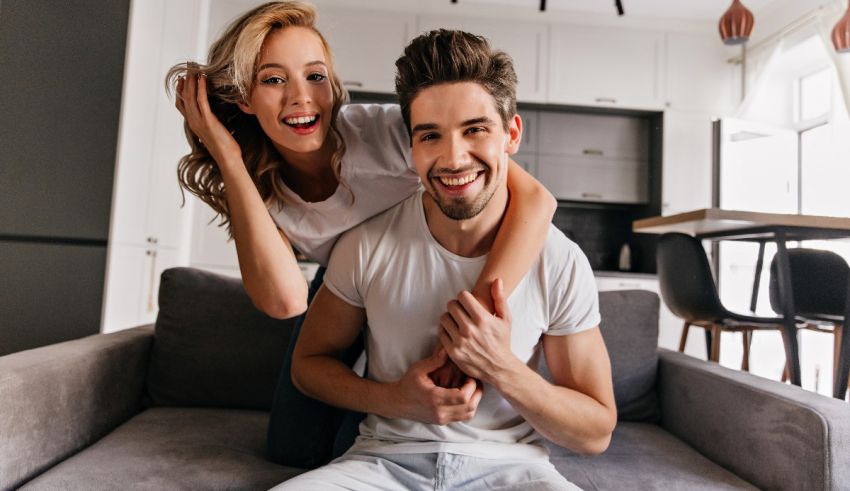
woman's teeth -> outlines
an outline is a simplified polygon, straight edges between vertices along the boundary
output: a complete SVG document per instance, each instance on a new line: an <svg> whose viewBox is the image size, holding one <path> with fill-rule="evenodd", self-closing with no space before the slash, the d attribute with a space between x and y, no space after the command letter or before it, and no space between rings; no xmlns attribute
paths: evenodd
<svg viewBox="0 0 850 491"><path fill-rule="evenodd" d="M471 182L475 180L478 174L470 174L464 177L453 177L443 176L439 177L440 182L447 186L459 186L464 185Z"/></svg>
<svg viewBox="0 0 850 491"><path fill-rule="evenodd" d="M289 125L297 125L312 124L317 118L317 114L312 116L306 116L290 118L284 118L284 122Z"/></svg>

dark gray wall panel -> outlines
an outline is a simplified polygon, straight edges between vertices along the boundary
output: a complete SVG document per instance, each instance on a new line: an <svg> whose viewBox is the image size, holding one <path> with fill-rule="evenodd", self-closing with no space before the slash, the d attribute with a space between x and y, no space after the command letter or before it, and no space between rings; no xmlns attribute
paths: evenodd
<svg viewBox="0 0 850 491"><path fill-rule="evenodd" d="M3 0L0 16L0 115L0 234L100 239L107 239L121 98L125 49L130 0Z"/></svg>
<svg viewBox="0 0 850 491"><path fill-rule="evenodd" d="M89 246L39 244L0 241L0 277L3 293L0 297L0 355L86 336L99 332L100 326L106 253L106 247Z"/></svg>

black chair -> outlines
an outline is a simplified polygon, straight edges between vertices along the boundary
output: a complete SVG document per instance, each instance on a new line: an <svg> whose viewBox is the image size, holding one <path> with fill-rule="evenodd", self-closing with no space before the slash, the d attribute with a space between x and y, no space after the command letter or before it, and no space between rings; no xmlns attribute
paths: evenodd
<svg viewBox="0 0 850 491"><path fill-rule="evenodd" d="M683 353L690 326L697 326L706 329L707 338L710 333L710 347L707 347L709 360L718 362L720 353L720 340L722 332L742 332L744 351L741 369L749 372L749 351L753 330L782 330L782 318L748 316L729 311L722 305L707 257L700 241L689 235L678 233L667 233L660 237L657 249L657 271L661 295L665 303L673 313L684 320L683 332L680 342L679 351Z"/></svg>
<svg viewBox="0 0 850 491"><path fill-rule="evenodd" d="M796 248L787 250L791 275L791 289L798 328L834 333L834 396L842 400L847 389L848 361L841 358L840 353L848 304L848 296L850 288L850 267L842 257L830 251L804 248ZM782 313L777 272L778 264L775 256L771 264L769 293L771 306L775 312Z"/></svg>

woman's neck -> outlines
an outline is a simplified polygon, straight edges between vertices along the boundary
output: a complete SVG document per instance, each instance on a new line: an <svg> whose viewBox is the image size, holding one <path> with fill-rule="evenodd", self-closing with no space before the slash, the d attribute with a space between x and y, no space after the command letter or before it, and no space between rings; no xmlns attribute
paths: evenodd
<svg viewBox="0 0 850 491"><path fill-rule="evenodd" d="M339 184L338 180L332 168L332 158L336 148L333 137L329 136L321 148L315 151L305 153L292 151L288 149L275 146L285 161L281 174L288 187L306 202L319 202L327 199L334 194Z"/></svg>

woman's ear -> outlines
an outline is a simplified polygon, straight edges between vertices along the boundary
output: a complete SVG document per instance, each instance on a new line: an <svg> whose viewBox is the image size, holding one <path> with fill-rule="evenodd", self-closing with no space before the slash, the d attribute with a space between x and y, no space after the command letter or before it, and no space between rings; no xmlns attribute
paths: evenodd
<svg viewBox="0 0 850 491"><path fill-rule="evenodd" d="M518 151L522 136L522 122L519 115L515 114L511 120L508 129L506 141L506 151L509 155L513 155Z"/></svg>
<svg viewBox="0 0 850 491"><path fill-rule="evenodd" d="M243 101L238 103L237 104L239 108L242 112L247 114L254 115L255 113L248 103Z"/></svg>

